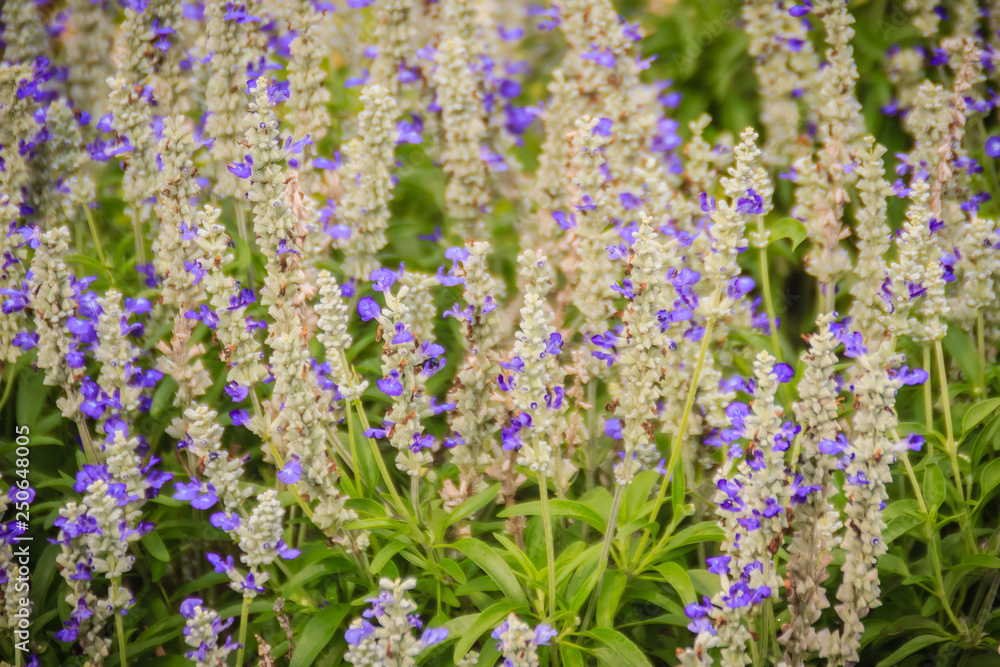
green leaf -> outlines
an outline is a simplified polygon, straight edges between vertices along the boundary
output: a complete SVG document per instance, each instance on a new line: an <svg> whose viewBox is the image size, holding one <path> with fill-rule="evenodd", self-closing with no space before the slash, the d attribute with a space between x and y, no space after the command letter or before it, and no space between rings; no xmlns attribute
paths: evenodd
<svg viewBox="0 0 1000 667"><path fill-rule="evenodd" d="M947 483L939 466L931 465L925 469L923 485L923 491L928 511L932 513L938 509L944 502L946 495L946 487Z"/></svg>
<svg viewBox="0 0 1000 667"><path fill-rule="evenodd" d="M973 429L981 422L995 412L1000 405L1000 398L990 398L972 405L963 417L962 426L963 436Z"/></svg>
<svg viewBox="0 0 1000 667"><path fill-rule="evenodd" d="M485 632L494 628L511 613L515 613L522 605L508 601L500 601L489 607L479 614L466 631L462 635L454 647L453 658L455 663L462 659Z"/></svg>
<svg viewBox="0 0 1000 667"><path fill-rule="evenodd" d="M143 537L140 541L154 558L163 562L169 562L171 557L161 537L155 531L149 533Z"/></svg>
<svg viewBox="0 0 1000 667"><path fill-rule="evenodd" d="M460 504L449 514L447 519L444 524L446 528L461 520L473 514L487 505L496 498L499 490L500 484L496 483Z"/></svg>
<svg viewBox="0 0 1000 667"><path fill-rule="evenodd" d="M926 635L919 635L908 641L901 647L877 664L877 667L891 667L910 655L930 645L949 640L945 637Z"/></svg>
<svg viewBox="0 0 1000 667"><path fill-rule="evenodd" d="M967 381L974 384L978 384L980 380L980 375L975 343L970 335L955 327L949 327L943 343L948 353L956 363Z"/></svg>
<svg viewBox="0 0 1000 667"><path fill-rule="evenodd" d="M971 554L964 556L958 565L952 566L950 574L955 575L967 571L981 568L988 569L1000 569L1000 558L989 554Z"/></svg>
<svg viewBox="0 0 1000 667"><path fill-rule="evenodd" d="M450 546L464 554L479 566L497 585L507 598L521 605L527 605L527 599L513 571L504 559L492 548L476 539L470 538L462 538Z"/></svg>
<svg viewBox="0 0 1000 667"><path fill-rule="evenodd" d="M809 236L803 222L795 218L789 217L778 219L771 227L770 232L770 236L772 240L787 238L791 241L793 251Z"/></svg>
<svg viewBox="0 0 1000 667"><path fill-rule="evenodd" d="M466 577L460 566L453 560L449 558L443 558L441 564L442 568L454 579L456 583L461 584L466 583Z"/></svg>
<svg viewBox="0 0 1000 667"><path fill-rule="evenodd" d="M995 459L982 468L982 472L979 478L979 482L981 489L981 499L985 500L988 496L1000 483L1000 459Z"/></svg>
<svg viewBox="0 0 1000 667"><path fill-rule="evenodd" d="M646 507L646 502L649 497L654 485L662 477L659 473L653 470L641 472L635 476L626 491L621 512L620 524L627 524L643 515L648 514Z"/></svg>
<svg viewBox="0 0 1000 667"><path fill-rule="evenodd" d="M582 655L580 651L572 646L560 645L559 650L564 667L585 667L585 663Z"/></svg>
<svg viewBox="0 0 1000 667"><path fill-rule="evenodd" d="M717 523L705 521L688 527L674 534L667 542L667 547L671 550L678 549L682 547L701 542L715 542L720 541L725 538Z"/></svg>
<svg viewBox="0 0 1000 667"><path fill-rule="evenodd" d="M883 533L883 543L888 544L917 526L923 523L924 519L920 517L908 514L904 514L893 519L887 522L887 526Z"/></svg>
<svg viewBox="0 0 1000 667"><path fill-rule="evenodd" d="M597 626L612 628L622 595L627 583L627 577L621 570L609 570L605 576L597 606Z"/></svg>
<svg viewBox="0 0 1000 667"><path fill-rule="evenodd" d="M580 502L568 500L550 499L549 504L550 516L568 516L587 523L593 528L603 533L607 527L606 523L596 511ZM507 518L513 516L540 516L542 512L540 500L531 502L521 503L505 509L497 515L501 518Z"/></svg>
<svg viewBox="0 0 1000 667"><path fill-rule="evenodd" d="M664 578L680 595L684 603L688 604L696 601L696 594L689 575L686 569L676 562L664 562L656 565L655 568Z"/></svg>
<svg viewBox="0 0 1000 667"><path fill-rule="evenodd" d="M332 641L339 638L336 632L341 623L350 610L350 605L340 604L323 609L309 620L298 639L293 657L289 663L289 667L305 667L314 664L316 658L325 647Z"/></svg>
<svg viewBox="0 0 1000 667"><path fill-rule="evenodd" d="M143 660L143 664L149 667L190 667L192 662L178 655L174 655L172 656L162 656L146 659Z"/></svg>
<svg viewBox="0 0 1000 667"><path fill-rule="evenodd" d="M372 560L369 569L371 573L376 575L380 573L382 569L389 560L407 546L405 543L394 541L385 545L375 556Z"/></svg>
<svg viewBox="0 0 1000 667"><path fill-rule="evenodd" d="M293 575L282 587L282 593L286 598L290 597L308 583L317 579L347 570L349 565L345 559L337 557L335 558L326 558L318 562L314 562L304 566Z"/></svg>
<svg viewBox="0 0 1000 667"><path fill-rule="evenodd" d="M586 634L604 646L593 652L601 664L610 667L621 667L626 664L630 667L653 667L643 651L630 640L619 632L608 628L594 628Z"/></svg>
<svg viewBox="0 0 1000 667"><path fill-rule="evenodd" d="M45 398L48 392L48 388L43 383L45 377L44 373L20 373L17 379L16 418L18 425L32 427L31 431L35 430L39 415L46 402Z"/></svg>

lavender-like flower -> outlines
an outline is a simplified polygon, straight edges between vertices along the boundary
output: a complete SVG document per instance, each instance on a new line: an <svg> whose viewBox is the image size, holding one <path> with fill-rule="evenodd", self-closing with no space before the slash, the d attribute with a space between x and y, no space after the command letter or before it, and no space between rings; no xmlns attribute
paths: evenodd
<svg viewBox="0 0 1000 667"><path fill-rule="evenodd" d="M540 624L533 628L514 614L510 614L508 618L499 626L495 629L491 636L497 640L497 649L504 657L506 667L539 667L539 658L537 652L539 646L548 645L550 641L556 637L557 633L548 624Z"/></svg>
<svg viewBox="0 0 1000 667"><path fill-rule="evenodd" d="M223 622L216 611L204 605L204 601L199 598L188 598L181 603L180 612L185 619L184 642L193 649L184 656L196 663L197 667L215 667L220 664L225 664L229 654L238 646L232 642L232 636L227 636L224 644L220 644L221 639L220 635L232 625L233 619Z"/></svg>
<svg viewBox="0 0 1000 667"><path fill-rule="evenodd" d="M416 667L414 657L427 647L439 643L448 637L447 628L427 628L418 639L412 630L423 627L419 617L416 613L417 607L406 592L416 587L417 581L411 578L405 580L384 578L379 581L380 592L378 596L367 600L372 605L363 614L362 618L354 620L345 635L349 647L344 659L357 667L375 667L381 665L394 665L398 667ZM377 626L365 619L375 620Z"/></svg>
<svg viewBox="0 0 1000 667"><path fill-rule="evenodd" d="M863 627L862 619L874 608L881 604L877 560L887 550L882 535L886 525L882 515L887 497L886 486L891 480L890 466L896 459L889 435L898 424L894 403L900 381L890 376L885 362L878 355L862 354L855 359L856 368L851 387L858 403L852 421L848 463L845 472L845 493L848 498L845 521L849 529L844 531L842 546L846 554L842 582L837 592L840 603L835 608L844 625L842 633L833 633L821 638L820 655L835 663L857 661Z"/></svg>
<svg viewBox="0 0 1000 667"><path fill-rule="evenodd" d="M791 621L781 638L786 647L785 656L791 665L801 665L808 652L819 650L819 638L814 626L829 603L822 585L827 577L827 567L833 558L833 550L839 543L839 512L832 506L831 499L835 492L832 474L837 462L836 456L824 452L826 446L838 439L838 382L836 376L837 355L834 350L840 344L831 329L836 313L819 315L816 323L817 331L809 337L809 348L802 356L805 372L798 385L800 400L792 405L798 422L802 425L791 500L794 510L794 534L788 550L789 558L785 575Z"/></svg>
<svg viewBox="0 0 1000 667"><path fill-rule="evenodd" d="M385 233L389 218L389 203L392 187L391 172L395 143L395 124L398 114L397 102L383 86L374 85L365 88L361 97L364 107L358 118L359 135L349 141L344 149L346 160L341 173L345 191L336 212L337 218L350 229L350 236L345 243L345 258L344 271L347 276L358 280L367 279L370 273L379 267L375 256L386 244Z"/></svg>
<svg viewBox="0 0 1000 667"><path fill-rule="evenodd" d="M445 143L442 155L445 172L450 176L445 195L447 215L455 222L455 234L460 238L482 235L486 228L484 220L489 204L489 194L486 184L486 166L480 155L480 148L486 130L471 68L472 62L469 43L459 37L452 37L439 44L436 57L437 67L434 76L438 103L442 110L442 118L445 129Z"/></svg>
<svg viewBox="0 0 1000 667"><path fill-rule="evenodd" d="M457 303L449 313L460 320L469 349L448 396L456 407L451 416L450 425L455 434L456 444L452 449L452 460L460 469L460 497L468 497L481 490L483 474L493 460L492 439L498 428L499 407L492 395L492 388L498 369L498 345L502 334L495 282L488 270L487 261L490 245L485 242L472 242L461 248L451 248L453 267L450 272L454 278L462 280L463 292L467 307L461 310Z"/></svg>

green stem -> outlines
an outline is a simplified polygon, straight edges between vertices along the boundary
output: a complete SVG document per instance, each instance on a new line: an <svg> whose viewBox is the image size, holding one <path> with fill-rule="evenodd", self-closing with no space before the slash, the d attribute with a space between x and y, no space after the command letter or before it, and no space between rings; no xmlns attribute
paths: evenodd
<svg viewBox="0 0 1000 667"><path fill-rule="evenodd" d="M420 475L409 475L410 479L410 486L411 504L415 520L418 524L422 521L420 507Z"/></svg>
<svg viewBox="0 0 1000 667"><path fill-rule="evenodd" d="M126 667L127 663L126 646L125 634L123 626L122 615L118 609L114 610L116 632L120 659L120 663L121 667ZM112 600L117 600L120 587L120 578L113 578L111 582L112 586Z"/></svg>
<svg viewBox="0 0 1000 667"><path fill-rule="evenodd" d="M76 420L78 427L85 454L92 464L96 465L102 463L95 448L85 420L82 416L78 416Z"/></svg>
<svg viewBox="0 0 1000 667"><path fill-rule="evenodd" d="M302 497L299 492L297 484L288 485L288 487L293 493L299 506L303 511L304 515L311 521L313 517L313 511ZM284 466L284 462L282 457L274 444L269 432L266 438L264 438L278 470L281 470ZM250 397L257 417L261 422L265 422L262 408L258 397L255 390L250 390ZM277 480L276 485L281 484Z"/></svg>
<svg viewBox="0 0 1000 667"><path fill-rule="evenodd" d="M135 204L131 213L135 243L137 263L141 265L146 263L145 251L142 224L139 208L142 204Z"/></svg>
<svg viewBox="0 0 1000 667"><path fill-rule="evenodd" d="M966 630L965 625L960 622L951 607L946 595L942 573L939 552L940 543L937 534L935 534L930 524L926 522L925 527L925 531L928 542L928 552L931 562L939 597L944 610L955 627L958 630L964 635Z"/></svg>
<svg viewBox="0 0 1000 667"><path fill-rule="evenodd" d="M12 394L13 387L18 374L18 367L14 365L10 365L5 373L6 381L2 397L0 397L0 410L4 407Z"/></svg>
<svg viewBox="0 0 1000 667"><path fill-rule="evenodd" d="M350 442L350 447L356 492L359 496L362 494L360 465L360 461L357 452L352 414L352 406L350 402L345 402L346 419L348 423L348 434Z"/></svg>
<svg viewBox="0 0 1000 667"><path fill-rule="evenodd" d="M414 519L410 514L398 493L393 483L389 472L376 442L371 438L367 438L371 448L377 465L395 506L399 513L409 525L414 532L415 536L420 535L420 530ZM364 428L368 431L369 425L359 399L355 399L354 406L358 413Z"/></svg>
<svg viewBox="0 0 1000 667"><path fill-rule="evenodd" d="M242 667L244 659L248 621L248 617L250 602L250 597L244 597L241 612L239 631L239 646L236 659L236 667Z"/></svg>
<svg viewBox="0 0 1000 667"><path fill-rule="evenodd" d="M626 488L626 484L621 484L616 482L616 487L611 507L606 531L603 539L601 552L598 563L598 567L601 573L587 609L580 633L584 633L591 622L597 601L600 597L607 563L609 558L612 544L617 531L618 517Z"/></svg>
<svg viewBox="0 0 1000 667"><path fill-rule="evenodd" d="M769 274L769 269L766 244L759 248L761 271L762 290L764 298L765 306L768 317L773 348L776 362L780 362L782 357L777 331L776 317L772 298ZM758 228L761 238L763 238L764 228L762 216L758 216Z"/></svg>
<svg viewBox="0 0 1000 667"><path fill-rule="evenodd" d="M543 526L545 534L548 582L549 612L549 617L554 619L556 612L556 583L555 560L553 533L549 506L547 485L545 472L539 470L538 475L539 492L540 496Z"/></svg>
<svg viewBox="0 0 1000 667"><path fill-rule="evenodd" d="M931 379L928 376L928 380L924 384L924 403L925 425L929 433L934 431L933 414L933 388ZM922 351L923 355L923 369L930 375L932 371L931 364L932 366L930 347L924 344Z"/></svg>
<svg viewBox="0 0 1000 667"><path fill-rule="evenodd" d="M982 309L977 309L976 327L977 343L977 353L979 365L979 372L980 378L978 390L981 399L986 397L986 375L987 371L985 343L984 320Z"/></svg>
<svg viewBox="0 0 1000 667"><path fill-rule="evenodd" d="M958 457L958 446L954 436L948 384L942 343L939 338L935 342L935 350L937 361L937 368L940 379L940 389L946 428L946 446L960 502L960 524L966 544L971 553L977 553L977 549L967 505L963 482Z"/></svg>
<svg viewBox="0 0 1000 667"><path fill-rule="evenodd" d="M252 249L249 242L248 228L247 227L244 210L239 201L236 201L234 206L237 223L238 233L241 239L246 245L248 253L248 281L250 289L254 291L254 274L252 256Z"/></svg>
<svg viewBox="0 0 1000 667"><path fill-rule="evenodd" d="M928 512L920 486L917 481L914 471L908 457L908 452L904 449L900 457L902 460L919 506L922 513L926 516ZM898 444L898 436L893 432L897 442Z"/></svg>
<svg viewBox="0 0 1000 667"><path fill-rule="evenodd" d="M964 489L957 456L957 446L954 437L952 418L950 404L949 390L944 359L942 343L939 338L935 342L935 350L942 406L945 420L946 434L946 447L951 463L957 489L964 508Z"/></svg>
<svg viewBox="0 0 1000 667"><path fill-rule="evenodd" d="M672 443L670 458L654 504L648 518L648 522L655 522L663 503L667 487L671 482L674 469L681 454L684 436L693 407L704 362L715 323L715 316L710 316L707 320L688 394L684 407L680 424ZM645 527L636 552L636 559L640 558L649 535L649 529ZM717 303L721 292L721 283L716 288L711 303Z"/></svg>
<svg viewBox="0 0 1000 667"><path fill-rule="evenodd" d="M587 462L586 479L586 490L589 491L594 487L598 462L597 461L597 435L596 431L597 415L596 403L597 397L597 382L596 378L591 378L591 382L588 384L587 393L587 399L589 404L588 419L588 437L586 453Z"/></svg>
<svg viewBox="0 0 1000 667"><path fill-rule="evenodd" d="M92 215L88 206L84 205L83 207L90 231L99 258L102 264L106 268L110 268L110 265L105 257L98 233Z"/></svg>

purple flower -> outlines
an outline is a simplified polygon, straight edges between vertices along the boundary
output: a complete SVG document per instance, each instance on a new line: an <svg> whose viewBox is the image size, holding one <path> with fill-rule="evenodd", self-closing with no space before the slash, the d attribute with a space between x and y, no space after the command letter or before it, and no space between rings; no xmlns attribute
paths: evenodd
<svg viewBox="0 0 1000 667"><path fill-rule="evenodd" d="M125 309L124 307L125 312L135 314L144 314L150 312L152 306L148 299L142 298L132 298L126 297L124 301Z"/></svg>
<svg viewBox="0 0 1000 667"><path fill-rule="evenodd" d="M927 381L929 376L927 372L921 369L911 369L907 366L902 366L897 370L896 379L903 385L909 386L921 384Z"/></svg>
<svg viewBox="0 0 1000 667"><path fill-rule="evenodd" d="M862 335L858 332L852 332L844 335L841 339L845 347L845 356L851 358L855 358L863 354L867 353L867 349L862 343Z"/></svg>
<svg viewBox="0 0 1000 667"><path fill-rule="evenodd" d="M442 627L437 628L428 628L422 635L420 641L421 644L426 647L435 645L445 640L449 635L449 629Z"/></svg>
<svg viewBox="0 0 1000 667"><path fill-rule="evenodd" d="M301 463L298 455L292 455L291 459L286 463L282 469L277 475L278 479L283 483L287 485L296 484L301 477L302 473Z"/></svg>
<svg viewBox="0 0 1000 667"><path fill-rule="evenodd" d="M921 435L914 433L909 435L901 441L906 448L912 451L920 451L925 443L925 438Z"/></svg>
<svg viewBox="0 0 1000 667"><path fill-rule="evenodd" d="M508 361L504 362L500 362L500 366L504 369L520 373L524 371L525 365L523 361L520 357L515 355Z"/></svg>
<svg viewBox="0 0 1000 667"><path fill-rule="evenodd" d="M196 607L203 605L203 600L199 598L188 598L183 601L180 606L180 611L183 617L190 619L194 617L196 613Z"/></svg>
<svg viewBox="0 0 1000 667"><path fill-rule="evenodd" d="M836 436L836 439L832 440L826 439L819 442L818 448L821 453L829 455L839 455L844 453L849 447L849 443L845 435L841 433Z"/></svg>
<svg viewBox="0 0 1000 667"><path fill-rule="evenodd" d="M409 447L410 451L414 453L418 453L433 446L434 442L434 437L429 434L425 434L415 433L413 436L412 442Z"/></svg>
<svg viewBox="0 0 1000 667"><path fill-rule="evenodd" d="M511 375L505 376L501 373L498 377L498 384L501 390L501 391L508 392L516 386Z"/></svg>
<svg viewBox="0 0 1000 667"><path fill-rule="evenodd" d="M729 573L729 564L731 560L731 556L724 556L708 557L706 561L709 567L708 571L714 574L721 575Z"/></svg>
<svg viewBox="0 0 1000 667"><path fill-rule="evenodd" d="M380 268L371 272L369 279L373 283L373 290L383 292L388 290L400 276L401 273L395 273L390 270L384 268Z"/></svg>
<svg viewBox="0 0 1000 667"><path fill-rule="evenodd" d="M278 555L285 560L293 560L301 554L300 550L292 548L281 539L275 546L275 550Z"/></svg>
<svg viewBox="0 0 1000 667"><path fill-rule="evenodd" d="M794 378L795 372L793 368L787 363L779 363L774 366L774 372L779 382L784 383L788 382Z"/></svg>
<svg viewBox="0 0 1000 667"><path fill-rule="evenodd" d="M9 489L7 495L9 502L14 503L29 503L33 502L36 495L35 490L29 486L23 488L13 485Z"/></svg>
<svg viewBox="0 0 1000 667"><path fill-rule="evenodd" d="M441 229L438 225L434 230L433 234L422 235L418 235L417 239L426 241L435 242L435 243L439 241L443 238L443 234Z"/></svg>
<svg viewBox="0 0 1000 667"><path fill-rule="evenodd" d="M700 207L702 211L706 213L710 213L716 210L717 206L716 199L704 192L699 194Z"/></svg>
<svg viewBox="0 0 1000 667"><path fill-rule="evenodd" d="M244 4L235 5L229 1L226 6L226 11L223 17L224 20L236 22L242 24L253 22L259 22L263 19L259 17L247 14Z"/></svg>
<svg viewBox="0 0 1000 667"><path fill-rule="evenodd" d="M357 645L362 641L374 633L374 626L366 620L362 619L360 625L356 627L352 627L345 632L345 640L350 645Z"/></svg>
<svg viewBox="0 0 1000 667"><path fill-rule="evenodd" d="M811 2L807 0L805 4L801 5L794 5L788 10L790 15L796 18L800 18L805 16L810 13L811 9Z"/></svg>
<svg viewBox="0 0 1000 667"><path fill-rule="evenodd" d="M611 285L611 290L621 294L630 300L634 299L635 295L632 283L630 279L626 278L622 280L621 287L617 283Z"/></svg>
<svg viewBox="0 0 1000 667"><path fill-rule="evenodd" d="M215 505L218 501L214 486L204 482L192 481L188 484L178 483L174 484L175 493L172 497L176 500L190 501L192 506L197 509L208 509Z"/></svg>
<svg viewBox="0 0 1000 667"><path fill-rule="evenodd" d="M253 161L251 156L248 154L243 162L232 162L227 165L227 169L237 177L243 179L250 178L252 171Z"/></svg>
<svg viewBox="0 0 1000 667"><path fill-rule="evenodd" d="M381 309L377 302L372 297L363 297L359 302L357 308L360 318L366 322L376 318L380 315Z"/></svg>
<svg viewBox="0 0 1000 667"><path fill-rule="evenodd" d="M738 498L740 493L741 487L737 482L723 478L716 483L718 489L727 495L729 498L734 499Z"/></svg>
<svg viewBox="0 0 1000 667"><path fill-rule="evenodd" d="M568 214L562 211L556 211L551 214L553 218L562 230L567 231L576 227L577 225L575 215L571 212Z"/></svg>
<svg viewBox="0 0 1000 667"><path fill-rule="evenodd" d="M562 336L557 332L552 332L549 337L546 345L545 354L552 355L558 355L561 351L563 344Z"/></svg>
<svg viewBox="0 0 1000 667"><path fill-rule="evenodd" d="M391 397L400 396L403 391L403 386L400 381L399 377L399 372L396 370L392 370L387 378L377 380L376 383L378 387L382 392Z"/></svg>
<svg viewBox="0 0 1000 667"><path fill-rule="evenodd" d="M228 514L224 512L218 512L210 515L210 523L214 526L228 532L234 531L239 527L240 523L239 517L237 513Z"/></svg>
<svg viewBox="0 0 1000 667"><path fill-rule="evenodd" d="M741 197L737 201L736 211L741 214L746 215L762 215L764 212L764 205L762 197L756 193L753 188L748 189L745 197Z"/></svg>
<svg viewBox="0 0 1000 667"><path fill-rule="evenodd" d="M358 77L351 77L345 80L344 87L349 88L367 84L369 77L369 69L362 69L362 75ZM361 0L370 4L374 0ZM355 0L348 0L349 3Z"/></svg>
<svg viewBox="0 0 1000 667"><path fill-rule="evenodd" d="M624 243L620 243L616 245L607 246L608 256L612 261L621 260L627 260L629 256L629 250Z"/></svg>
<svg viewBox="0 0 1000 667"><path fill-rule="evenodd" d="M864 486L870 484L870 480L868 480L864 471L860 471L856 474L852 476L846 478L847 483L856 486Z"/></svg>
<svg viewBox="0 0 1000 667"><path fill-rule="evenodd" d="M727 291L729 296L734 299L738 299L744 296L754 289L755 285L755 281L750 276L741 276L734 279L730 284Z"/></svg>
<svg viewBox="0 0 1000 667"><path fill-rule="evenodd" d="M806 502L810 494L821 490L821 486L815 485L802 485L803 475L796 475L792 485L790 500L791 504L801 504Z"/></svg>
<svg viewBox="0 0 1000 667"><path fill-rule="evenodd" d="M596 136L611 136L612 134L613 121L608 118L601 118L592 130L592 134Z"/></svg>
<svg viewBox="0 0 1000 667"><path fill-rule="evenodd" d="M13 337L12 342L14 346L19 348L23 351L27 351L37 346L39 338L38 334L34 332L19 332ZM71 364L71 367L77 368L82 367L82 356L79 352L74 350L75 355L80 355L81 364L77 365ZM69 354L67 354L67 361L69 361Z"/></svg>
<svg viewBox="0 0 1000 667"><path fill-rule="evenodd" d="M536 645L547 645L549 641L556 637L558 634L549 624L539 624L535 629L535 634L534 641Z"/></svg>
<svg viewBox="0 0 1000 667"><path fill-rule="evenodd" d="M241 426L247 424L250 420L249 414L246 410L239 409L228 412L233 426Z"/></svg>
<svg viewBox="0 0 1000 667"><path fill-rule="evenodd" d="M414 337L407 329L405 324L401 322L397 322L394 327L395 333L391 341L392 345L399 345L405 343L414 341Z"/></svg>
<svg viewBox="0 0 1000 667"><path fill-rule="evenodd" d="M622 440L624 437L621 424L621 420L618 418L612 418L605 421L604 431L605 435L615 440Z"/></svg>
<svg viewBox="0 0 1000 667"><path fill-rule="evenodd" d="M588 52L580 56L582 59L592 61L604 67L611 68L615 67L615 58L610 49L600 49L595 47Z"/></svg>
<svg viewBox="0 0 1000 667"><path fill-rule="evenodd" d="M1000 136L995 135L988 138L985 143L985 152L987 156L995 159L1000 157Z"/></svg>

